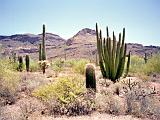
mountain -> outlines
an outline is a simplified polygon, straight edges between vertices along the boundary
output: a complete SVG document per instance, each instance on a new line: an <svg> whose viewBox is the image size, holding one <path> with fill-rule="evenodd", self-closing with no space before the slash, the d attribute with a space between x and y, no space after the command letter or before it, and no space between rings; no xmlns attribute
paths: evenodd
<svg viewBox="0 0 160 120"><path fill-rule="evenodd" d="M33 54L38 52L38 46L42 39L42 34L35 35L33 34L14 34L16 35L6 36L0 36L0 44L2 45L3 49L3 54L5 55L12 54L10 53L15 52L19 54ZM46 49L49 50L47 49L52 49L56 48L65 44L66 40L55 34L50 33L46 33Z"/></svg>
<svg viewBox="0 0 160 120"><path fill-rule="evenodd" d="M67 58L89 58L91 59L96 56L96 51L97 53L96 46L96 31L88 28L84 28L74 35L74 36L67 40L64 39L58 35L50 33L46 33L46 44L47 54L48 58L54 58L59 57L63 58L65 55L63 54L66 54ZM0 44L2 45L3 49L2 53L5 55L11 55L12 51L17 53L18 54L23 54L21 55L29 54L34 58L38 58L38 45L40 42L42 38L42 34L35 35L33 34L15 34L17 35L5 36L0 36ZM133 53L131 54L136 54L142 56L146 53L148 54L160 52L160 47L156 46L143 46L142 44L134 43L128 43L127 47L127 51L131 51Z"/></svg>

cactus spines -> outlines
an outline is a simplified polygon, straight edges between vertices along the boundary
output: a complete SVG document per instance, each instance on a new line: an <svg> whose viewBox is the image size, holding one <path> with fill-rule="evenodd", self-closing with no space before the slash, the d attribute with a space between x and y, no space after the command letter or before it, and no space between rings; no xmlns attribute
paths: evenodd
<svg viewBox="0 0 160 120"><path fill-rule="evenodd" d="M24 57L20 56L18 58L19 63L18 68L18 69L21 73L23 69L23 58Z"/></svg>
<svg viewBox="0 0 160 120"><path fill-rule="evenodd" d="M90 88L94 90L95 92L96 90L96 83L95 70L94 66L91 64L87 64L86 67L86 88Z"/></svg>
<svg viewBox="0 0 160 120"><path fill-rule="evenodd" d="M46 56L45 43L45 25L43 23L43 30L42 43L42 60L46 60Z"/></svg>
<svg viewBox="0 0 160 120"><path fill-rule="evenodd" d="M25 57L26 67L26 71L29 72L29 66L30 64L29 55L26 55Z"/></svg>
<svg viewBox="0 0 160 120"><path fill-rule="evenodd" d="M110 81L116 82L116 80L120 78L122 76L124 69L125 61L127 46L124 41L125 39L125 27L123 30L122 39L121 36L121 32L119 35L119 39L120 40L116 41L116 37L113 31L113 41L109 36L109 31L107 26L106 30L107 34L107 38L104 38L103 39L101 29L99 33L98 28L97 22L96 24L96 28L97 44L97 48L99 56L99 63L102 74L104 78L107 78L112 80ZM129 68L130 58L129 58L127 63L128 65L128 70Z"/></svg>

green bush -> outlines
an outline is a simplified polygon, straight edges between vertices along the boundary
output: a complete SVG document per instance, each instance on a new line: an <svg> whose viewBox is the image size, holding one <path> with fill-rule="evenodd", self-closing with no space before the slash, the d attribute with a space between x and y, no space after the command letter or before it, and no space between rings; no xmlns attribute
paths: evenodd
<svg viewBox="0 0 160 120"><path fill-rule="evenodd" d="M129 73L132 74L140 76L145 76L155 73L160 73L160 54L156 54L154 55L150 58L146 64L145 63L144 59L140 57L135 55L133 56L131 56L131 60Z"/></svg>
<svg viewBox="0 0 160 120"><path fill-rule="evenodd" d="M0 72L1 70L0 75L0 83L1 87L8 89L9 91L14 93L16 90L18 86L18 84L20 81L20 77L18 73L17 71L16 73L15 67L16 67L18 66L14 63L9 62L9 60L4 59L0 59Z"/></svg>
<svg viewBox="0 0 160 120"><path fill-rule="evenodd" d="M36 72L40 70L40 66L39 66L38 62L37 62L33 60L31 60L30 63L30 71L32 72Z"/></svg>
<svg viewBox="0 0 160 120"><path fill-rule="evenodd" d="M160 73L160 54L156 54L152 56L148 61L146 65L145 67L144 65L144 70L145 74L159 73Z"/></svg>
<svg viewBox="0 0 160 120"><path fill-rule="evenodd" d="M65 61L65 65L68 67L73 67L76 63L78 60L74 59L69 59Z"/></svg>
<svg viewBox="0 0 160 120"><path fill-rule="evenodd" d="M138 56L134 55L130 57L132 58L131 59L129 72L132 73L136 73L143 72L142 69L143 71L142 67L143 68L145 64L144 62L144 59Z"/></svg>
<svg viewBox="0 0 160 120"><path fill-rule="evenodd" d="M76 73L84 74L85 72L85 67L88 62L89 64L89 60L83 59L78 60L74 59L76 60L72 60L68 62L73 69Z"/></svg>
<svg viewBox="0 0 160 120"><path fill-rule="evenodd" d="M64 104L70 103L71 102L75 100L77 96L84 92L85 90L84 84L84 80L82 80L80 76L76 75L75 76L61 77L59 78L54 82L47 85L41 86L35 90L33 91L33 95L45 101L54 100L52 99L59 101L59 103Z"/></svg>
<svg viewBox="0 0 160 120"><path fill-rule="evenodd" d="M52 61L51 66L53 70L57 73L61 72L62 70L63 72L64 66L64 61L60 59L55 59L57 60Z"/></svg>

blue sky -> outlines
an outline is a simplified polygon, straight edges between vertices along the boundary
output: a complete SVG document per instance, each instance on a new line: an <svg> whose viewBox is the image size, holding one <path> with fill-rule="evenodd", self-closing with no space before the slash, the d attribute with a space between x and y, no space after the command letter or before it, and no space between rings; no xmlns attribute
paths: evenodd
<svg viewBox="0 0 160 120"><path fill-rule="evenodd" d="M160 46L160 0L0 0L0 35L6 35L26 33L31 33L38 34L42 32L42 23L46 24L47 32L51 32L59 35L62 37L67 39L71 37L75 34L80 30L84 28L88 28L95 29L95 24L97 21L105 36L105 27L109 25L110 33L113 29L117 36L119 32L121 32L123 27L127 28L126 29L126 42L137 43L141 43L145 45L155 45Z"/></svg>

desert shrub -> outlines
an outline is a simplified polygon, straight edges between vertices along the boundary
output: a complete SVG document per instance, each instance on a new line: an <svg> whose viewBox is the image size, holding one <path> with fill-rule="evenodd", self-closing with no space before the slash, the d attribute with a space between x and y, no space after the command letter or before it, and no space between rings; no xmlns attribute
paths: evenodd
<svg viewBox="0 0 160 120"><path fill-rule="evenodd" d="M89 64L89 60L83 59L79 59L81 60L77 60L73 63L73 67L72 67L74 71L78 73L83 74L85 73L85 67L88 62Z"/></svg>
<svg viewBox="0 0 160 120"><path fill-rule="evenodd" d="M1 70L0 74L1 84L4 84L2 85L8 88L9 88L10 91L15 91L19 82L20 82L20 78L17 72L13 70L16 70L14 69L14 65L7 60L2 60L1 58L0 63L0 72Z"/></svg>
<svg viewBox="0 0 160 120"><path fill-rule="evenodd" d="M131 60L129 73L140 77L144 79L147 79L147 76L154 73L160 73L160 55L158 54L154 54L156 55L152 55L154 56L150 58L146 64L145 65L144 59L138 56L131 56Z"/></svg>
<svg viewBox="0 0 160 120"><path fill-rule="evenodd" d="M74 59L69 59L65 61L65 65L68 67L73 67L76 63L78 60Z"/></svg>
<svg viewBox="0 0 160 120"><path fill-rule="evenodd" d="M65 114L68 115L77 115L88 114L94 109L92 109L94 105L93 106L94 102L88 99L90 99L92 98L87 95L85 95L86 93L83 77L79 75L75 75L71 76L65 77L60 77L54 82L47 85L41 86L35 90L33 91L33 95L41 99L48 105L49 111L50 114L59 115Z"/></svg>
<svg viewBox="0 0 160 120"><path fill-rule="evenodd" d="M14 102L14 94L16 93L20 80L20 78L17 72L15 71L13 70L15 70L12 63L11 64L8 60L2 59L0 61L0 72L1 70L0 75L0 97L4 100L4 104L10 104Z"/></svg>
<svg viewBox="0 0 160 120"><path fill-rule="evenodd" d="M72 101L76 98L76 96L84 92L85 88L84 90L84 80L81 79L80 76L70 76L68 77L59 77L56 81L52 83L47 85L41 86L37 89L34 92L33 90L33 95L37 97L42 99L43 100L49 100L54 98L60 102L61 103L68 103Z"/></svg>
<svg viewBox="0 0 160 120"><path fill-rule="evenodd" d="M134 74L135 73L143 72L142 69L143 71L142 67L143 68L145 64L144 62L144 59L138 56L134 55L130 57L132 58L131 59L129 72Z"/></svg>
<svg viewBox="0 0 160 120"><path fill-rule="evenodd" d="M40 70L40 66L39 66L38 62L37 62L33 60L31 60L30 63L30 70L31 72L35 72Z"/></svg>
<svg viewBox="0 0 160 120"><path fill-rule="evenodd" d="M63 71L64 67L64 61L60 59L55 59L57 60L53 60L51 64L52 69L55 71L56 75L56 77L58 73L62 71Z"/></svg>
<svg viewBox="0 0 160 120"><path fill-rule="evenodd" d="M145 67L144 65L144 70L145 74L159 73L160 73L160 54L156 54L152 56L148 61L146 65Z"/></svg>

